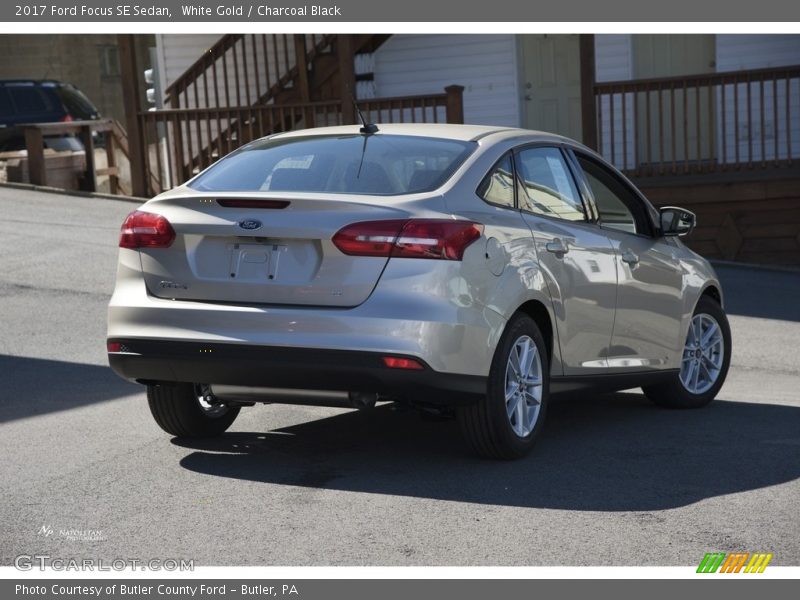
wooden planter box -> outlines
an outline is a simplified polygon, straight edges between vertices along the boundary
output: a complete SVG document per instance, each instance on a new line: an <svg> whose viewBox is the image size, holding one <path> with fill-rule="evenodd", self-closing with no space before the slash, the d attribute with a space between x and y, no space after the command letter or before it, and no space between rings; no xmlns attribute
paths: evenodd
<svg viewBox="0 0 800 600"><path fill-rule="evenodd" d="M44 152L45 169L47 174L47 185L53 187L72 190L80 190L80 181L86 171L86 161L85 152L57 152L47 149ZM22 151L0 153L0 161L5 162L5 168L8 182L31 183L27 151Z"/></svg>

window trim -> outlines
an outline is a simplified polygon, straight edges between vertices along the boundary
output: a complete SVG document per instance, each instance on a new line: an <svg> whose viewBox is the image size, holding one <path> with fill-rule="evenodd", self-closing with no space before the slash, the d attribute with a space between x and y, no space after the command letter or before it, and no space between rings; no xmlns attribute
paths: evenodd
<svg viewBox="0 0 800 600"><path fill-rule="evenodd" d="M515 197L518 210L525 214L547 219L551 219L561 223L594 223L592 218L593 212L589 208L586 201L581 191L581 185L565 153L566 146L562 144L538 141L540 142L530 142L516 146L511 150L514 157L514 168L517 186L515 184ZM516 176L519 172L517 164L518 154L523 151L536 148L555 149L559 152L567 168L568 173L572 180L578 194L578 198L583 209L584 220L580 221L574 221L551 215L547 215L522 208L518 198L517 185L521 184L521 180Z"/></svg>
<svg viewBox="0 0 800 600"><path fill-rule="evenodd" d="M517 171L512 148L504 152L492 165L488 171L484 174L475 190L475 195L483 202L487 205L503 209L516 211L519 210L518 203L518 199L516 181ZM510 157L513 184L512 188L513 198L513 206L495 203L488 200L481 195L479 191L484 182L495 170L498 166L506 157Z"/></svg>
<svg viewBox="0 0 800 600"><path fill-rule="evenodd" d="M573 158L575 166L587 194L587 200L591 202L596 216L595 225L605 231L612 231L641 238L654 239L659 238L658 231L653 222L649 204L639 190L623 178L614 167L590 153L584 150L571 147L567 149ZM619 200L630 210L638 225L638 220L636 216L637 208L643 215L645 224L649 232L643 232L631 233L620 229L603 227L602 219L586 175L579 161L579 156L584 158L606 172L610 176L624 189L628 191L631 197L637 204L636 209L632 209L624 199L618 196Z"/></svg>

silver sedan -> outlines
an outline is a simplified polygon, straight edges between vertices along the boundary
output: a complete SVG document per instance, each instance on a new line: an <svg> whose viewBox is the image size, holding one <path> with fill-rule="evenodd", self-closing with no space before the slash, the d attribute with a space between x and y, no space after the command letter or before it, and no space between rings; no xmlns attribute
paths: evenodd
<svg viewBox="0 0 800 600"><path fill-rule="evenodd" d="M695 226L694 214L674 206L656 210L624 176L585 146L556 135L510 128L428 124L325 128L279 134L247 144L182 185L151 200L129 215L122 226L117 281L108 312L109 363L120 376L147 385L150 409L159 426L174 436L211 436L226 431L242 407L261 402L339 402L365 409L384 399L407 402L423 410L455 414L470 446L485 457L514 458L529 452L541 430L552 395L581 389L609 391L637 387L660 406L701 407L715 398L726 376L732 344L719 282L710 264L678 240Z"/></svg>

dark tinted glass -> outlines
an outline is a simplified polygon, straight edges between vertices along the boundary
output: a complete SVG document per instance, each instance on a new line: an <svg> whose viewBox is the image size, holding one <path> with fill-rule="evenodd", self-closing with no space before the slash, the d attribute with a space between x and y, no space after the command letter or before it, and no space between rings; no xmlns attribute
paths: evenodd
<svg viewBox="0 0 800 600"><path fill-rule="evenodd" d="M86 96L79 90L73 86L63 85L55 88L56 93L62 102L67 112L76 120L85 120L90 119L96 116L98 112L96 108Z"/></svg>
<svg viewBox="0 0 800 600"><path fill-rule="evenodd" d="M361 135L298 137L257 141L244 147L215 164L189 184L192 188L205 191L264 191L391 195L430 191L438 187L448 179L476 147L476 143L442 139L377 133L366 137Z"/></svg>
<svg viewBox="0 0 800 600"><path fill-rule="evenodd" d="M29 114L46 113L53 108L42 91L35 86L31 85L10 85L6 87L16 107L17 114Z"/></svg>
<svg viewBox="0 0 800 600"><path fill-rule="evenodd" d="M0 87L0 121L4 117L10 117L14 115L15 111L13 105L7 92L4 87Z"/></svg>

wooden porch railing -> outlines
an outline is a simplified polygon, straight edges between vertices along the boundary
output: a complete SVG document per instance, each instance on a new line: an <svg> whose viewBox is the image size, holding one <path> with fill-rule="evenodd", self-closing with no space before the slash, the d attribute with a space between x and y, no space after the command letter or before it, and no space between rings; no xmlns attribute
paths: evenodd
<svg viewBox="0 0 800 600"><path fill-rule="evenodd" d="M269 103L279 91L293 87L298 79L301 85L307 78L298 77L316 55L329 49L335 36L320 34L299 35L281 34L230 34L223 36L180 76L166 88L164 105L171 108L226 107L237 107ZM296 60L305 53L305 60Z"/></svg>
<svg viewBox="0 0 800 600"><path fill-rule="evenodd" d="M338 125L343 124L343 101L336 100L291 104L276 104L215 108L185 108L140 112L140 120L145 150L145 168L150 174L150 193L156 194L182 183L223 156L249 141L271 134L296 129ZM357 102L368 120L378 123L463 123L463 86L450 86L441 94L371 99Z"/></svg>
<svg viewBox="0 0 800 600"><path fill-rule="evenodd" d="M47 170L44 152L44 136L73 135L80 139L85 149L85 169L80 179L81 190L93 192L98 190L97 181L98 177L107 176L109 180L109 193L115 194L131 195L130 182L123 176L130 162L130 151L126 132L119 122L113 119L100 119L95 120L48 123L26 124L20 126L25 136L30 182L36 185L47 185ZM97 167L95 160L95 133L102 137L107 162L105 167ZM151 172L149 176L150 189L157 189L161 187L160 181L155 173ZM125 161L120 165L119 157Z"/></svg>
<svg viewBox="0 0 800 600"><path fill-rule="evenodd" d="M594 90L598 121L598 150L610 161L633 177L699 173L790 166L800 158L800 65L786 67L594 84Z"/></svg>

